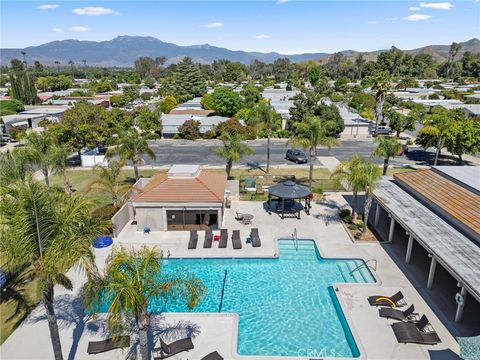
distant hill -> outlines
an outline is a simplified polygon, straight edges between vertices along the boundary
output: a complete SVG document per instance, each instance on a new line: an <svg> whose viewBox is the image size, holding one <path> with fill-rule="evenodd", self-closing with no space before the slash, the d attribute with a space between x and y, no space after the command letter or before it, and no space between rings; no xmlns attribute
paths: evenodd
<svg viewBox="0 0 480 360"><path fill-rule="evenodd" d="M111 40L98 42L73 40L54 41L37 46L33 46L22 49L0 49L0 60L2 65L8 64L12 58L22 58L21 51L25 51L27 55L27 61L32 62L37 60L44 64L52 65L55 61L59 61L65 66L70 59L79 65L85 58L89 66L126 67L131 67L136 59L141 56L155 57L164 56L168 59L168 63L176 63L186 56L192 57L196 61L202 63L210 63L218 59L225 59L249 64L256 59L268 63L272 62L279 58L287 58L294 62L299 62L311 60L326 61L332 54L324 53L312 53L289 55L283 55L275 52L265 53L257 52L235 51L224 48L212 46L208 44L188 46L180 46L172 43L168 43L152 37L130 36L119 36ZM432 45L426 47L405 51L413 54L424 52L430 53L436 60L445 60L448 55L449 45ZM465 51L480 52L480 40L473 39L462 44L461 56ZM367 59L375 59L382 50L364 53ZM349 50L344 52L347 57L358 57L359 52Z"/></svg>
<svg viewBox="0 0 480 360"><path fill-rule="evenodd" d="M424 53L431 54L434 59L438 62L442 62L447 60L450 47L450 45L430 45L424 47L408 50L402 50L406 53L413 55ZM380 50L369 52L359 52L351 50L340 51L344 55L349 59L355 59L361 53L367 61L375 61L379 54L388 50ZM480 53L480 40L476 38L471 39L471 40L461 43L461 49L456 57L457 59L462 57L465 52L469 51L473 53ZM334 54L329 54L320 58L320 63L326 63Z"/></svg>

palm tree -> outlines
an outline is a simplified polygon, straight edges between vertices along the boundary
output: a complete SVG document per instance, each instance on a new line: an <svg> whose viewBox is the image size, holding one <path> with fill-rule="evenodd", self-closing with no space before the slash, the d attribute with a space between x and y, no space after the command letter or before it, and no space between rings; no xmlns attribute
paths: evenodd
<svg viewBox="0 0 480 360"><path fill-rule="evenodd" d="M25 65L25 68L27 68L26 54L28 54L24 51L21 51L21 53L23 57L23 60L25 61L23 61Z"/></svg>
<svg viewBox="0 0 480 360"><path fill-rule="evenodd" d="M110 194L112 200L112 204L115 209L118 209L122 204L121 196L125 194L132 186L130 183L125 183L121 171L124 163L113 160L108 163L108 166L96 165L92 170L97 174L97 178L91 181L87 186L86 191L87 193L93 190L105 191Z"/></svg>
<svg viewBox="0 0 480 360"><path fill-rule="evenodd" d="M355 154L350 161L345 164L340 164L332 175L332 176L336 181L345 183L349 189L353 192L352 207L352 215L355 220L355 205L357 196L359 192L365 192L364 211L364 226L362 232L362 237L366 230L373 192L376 185L381 176L381 170L375 163Z"/></svg>
<svg viewBox="0 0 480 360"><path fill-rule="evenodd" d="M329 135L328 130L328 121L323 121L317 116L307 114L306 119L303 121L295 123L295 128L296 134L291 141L296 146L300 146L304 149L308 149L310 169L309 170L309 188L312 189L314 163L316 159L317 150L317 146L322 145L327 146L328 150L339 142L335 138Z"/></svg>
<svg viewBox="0 0 480 360"><path fill-rule="evenodd" d="M49 178L50 170L55 166L59 165L60 159L64 157L66 162L66 157L64 153L64 150L57 146L54 141L52 136L46 132L43 133L31 132L27 135L26 140L25 153L28 160L33 164L38 166L43 173L46 185L49 187Z"/></svg>
<svg viewBox="0 0 480 360"><path fill-rule="evenodd" d="M376 76L369 79L369 83L372 89L376 91L375 98L375 134L377 134L378 128L378 124L384 122L383 112L383 108L387 92L391 87L391 82L390 75L386 72L381 72Z"/></svg>
<svg viewBox="0 0 480 360"><path fill-rule="evenodd" d="M28 162L25 152L23 148L18 148L10 152L0 153L0 186L5 186L11 183L18 181L25 181L27 174L29 169Z"/></svg>
<svg viewBox="0 0 480 360"><path fill-rule="evenodd" d="M190 274L180 272L170 273L162 272L162 255L155 248L151 249L144 247L138 250L129 250L122 248L115 248L107 261L105 272L92 278L85 286L83 290L83 296L86 307L95 313L103 312L102 307L106 299L110 299L107 312L109 327L114 336L119 336L133 319L139 335L140 355L143 360L149 359L149 352L147 339L152 313L148 308L149 303L160 300L163 304L168 300L182 300L186 302L187 306L191 309L199 303L205 294L205 288L201 280Z"/></svg>
<svg viewBox="0 0 480 360"><path fill-rule="evenodd" d="M74 63L75 65L74 61L70 60L68 62L69 66L70 64L71 70L72 75L73 75L74 69Z"/></svg>
<svg viewBox="0 0 480 360"><path fill-rule="evenodd" d="M239 161L245 156L254 154L254 150L247 145L243 143L240 135L233 133L226 132L219 137L223 144L223 146L219 147L215 147L211 149L215 154L226 161L226 169L227 177L230 178L231 171L234 163Z"/></svg>
<svg viewBox="0 0 480 360"><path fill-rule="evenodd" d="M85 69L87 61L86 59L82 59L82 62Z"/></svg>
<svg viewBox="0 0 480 360"><path fill-rule="evenodd" d="M63 360L61 344L54 307L54 286L59 285L71 290L73 282L65 275L74 266L84 271L89 275L94 271L94 256L91 245L92 239L108 231L108 224L91 217L90 209L92 204L83 197L76 195L70 197L57 188L50 189L29 177L24 183L19 182L0 188L0 216L2 223L0 234L0 252L2 257L11 268L32 268L32 276L38 280L42 288L42 300L46 313L53 348L54 358L58 360Z"/></svg>
<svg viewBox="0 0 480 360"><path fill-rule="evenodd" d="M142 157L143 153L147 155L151 158L155 160L156 158L154 151L149 147L146 137L141 135L136 129L132 129L122 135L118 140L116 147L107 151L107 156L111 156L114 154L119 154L121 161L125 161L129 160L132 161L136 180L140 178L139 176L138 165L144 161Z"/></svg>
<svg viewBox="0 0 480 360"><path fill-rule="evenodd" d="M402 148L402 144L399 142L397 137L387 138L380 135L377 139L378 145L376 149L372 152L372 156L382 157L384 159L383 170L383 175L384 177L387 173L390 158L397 156L400 152Z"/></svg>
<svg viewBox="0 0 480 360"><path fill-rule="evenodd" d="M56 60L54 63L57 67L57 72L61 71L60 70L60 63L61 65L60 61Z"/></svg>
<svg viewBox="0 0 480 360"><path fill-rule="evenodd" d="M72 193L72 187L69 179L67 175L67 169L68 159L70 152L63 146L57 146L54 156L53 161L52 169L54 173L59 174L63 176L64 184L64 190L66 194L70 196Z"/></svg>
<svg viewBox="0 0 480 360"><path fill-rule="evenodd" d="M351 206L352 210L352 216L355 221L356 215L356 205L358 194L362 189L363 182L361 170L361 166L363 159L360 155L353 155L350 161L344 164L339 164L335 170L331 175L331 177L336 183L336 184L344 187L348 190L352 191L352 202Z"/></svg>
<svg viewBox="0 0 480 360"><path fill-rule="evenodd" d="M265 104L259 104L256 109L256 114L258 121L266 125L267 131L267 158L266 173L269 173L270 161L270 143L272 131L272 125L274 118L274 113L269 105Z"/></svg>

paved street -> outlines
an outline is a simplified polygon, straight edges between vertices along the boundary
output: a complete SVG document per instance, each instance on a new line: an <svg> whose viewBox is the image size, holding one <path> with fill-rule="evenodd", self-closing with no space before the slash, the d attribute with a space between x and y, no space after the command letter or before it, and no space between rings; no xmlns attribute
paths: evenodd
<svg viewBox="0 0 480 360"><path fill-rule="evenodd" d="M196 141L174 140L155 140L150 142L150 145L155 152L157 157L155 161L145 157L146 165L196 164L205 165L224 165L223 160L219 158L209 149L213 146L220 146L221 142L214 140L200 140ZM353 139L351 140L342 140L340 146L332 148L330 152L324 147L319 147L317 151L317 156L333 156L342 162L351 159L352 155L358 154L368 158L376 145L372 139ZM412 148L407 156L401 156L391 159L391 164L396 166L409 165L426 165L425 160L433 158L433 152L428 151L426 152L422 149ZM255 150L255 154L246 158L239 164L244 165L250 164L255 165L261 165L266 163L266 140L261 139L246 142ZM285 159L285 153L289 144L284 140L274 139L271 143L271 165L283 165L294 164ZM381 164L383 160L379 158L375 158L376 163Z"/></svg>

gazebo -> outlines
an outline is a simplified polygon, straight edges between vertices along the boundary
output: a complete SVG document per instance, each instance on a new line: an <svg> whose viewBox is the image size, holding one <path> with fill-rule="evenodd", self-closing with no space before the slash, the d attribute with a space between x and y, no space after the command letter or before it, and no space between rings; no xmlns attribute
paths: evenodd
<svg viewBox="0 0 480 360"><path fill-rule="evenodd" d="M312 197L312 193L307 186L297 184L295 181L289 180L270 187L269 186L268 193L269 191L268 200L269 213L271 212L272 206L271 202L272 200L272 196L278 198L278 204L275 209L275 212L281 213L282 220L286 214L295 214L300 220L300 213L303 209L309 216L310 205L310 201ZM301 200L305 200L305 206L302 205ZM299 200L298 204L295 200Z"/></svg>

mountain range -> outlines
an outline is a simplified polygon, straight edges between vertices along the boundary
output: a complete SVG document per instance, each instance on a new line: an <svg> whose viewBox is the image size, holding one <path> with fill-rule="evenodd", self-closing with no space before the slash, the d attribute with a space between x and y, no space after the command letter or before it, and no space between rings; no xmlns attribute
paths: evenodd
<svg viewBox="0 0 480 360"><path fill-rule="evenodd" d="M44 64L51 65L58 61L65 66L71 60L80 65L83 59L87 61L87 65L94 66L117 67L132 67L135 60L140 56L157 57L163 56L167 58L167 64L179 62L183 57L188 56L200 63L209 63L219 59L225 59L249 64L256 59L268 63L272 62L279 58L287 58L294 62L299 62L311 60L322 62L327 61L332 54L319 52L289 55L285 55L274 52L265 53L257 52L236 51L214 46L208 44L188 46L181 46L171 43L164 42L154 37L134 36L119 36L111 40L98 42L94 41L66 40L49 42L38 46L32 46L21 49L0 49L0 61L2 65L7 65L14 58L22 58L22 51L26 52L27 61L31 63L37 60ZM447 60L450 45L432 45L404 51L409 54L430 53L438 62ZM461 43L462 47L457 57L461 57L466 50L475 53L480 52L480 40L476 38ZM378 55L386 49L371 52L359 52L351 50L340 51L349 58L354 58L362 53L367 60L375 60Z"/></svg>

